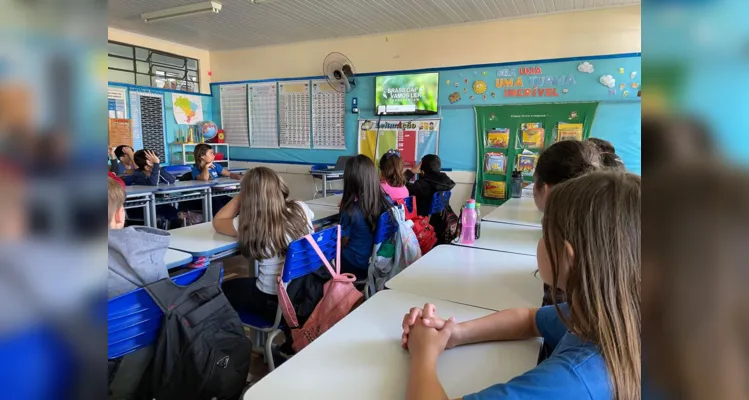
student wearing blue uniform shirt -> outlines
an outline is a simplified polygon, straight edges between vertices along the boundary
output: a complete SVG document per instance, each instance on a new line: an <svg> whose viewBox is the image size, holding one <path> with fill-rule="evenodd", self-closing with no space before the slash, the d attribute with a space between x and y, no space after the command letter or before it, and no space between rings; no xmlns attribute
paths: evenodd
<svg viewBox="0 0 749 400"><path fill-rule="evenodd" d="M219 164L214 164L215 157L215 153L211 146L202 142L194 147L194 156L195 164L192 169L192 176L193 180L199 180L206 181L216 179L222 176L226 177L230 177L234 179L241 179L241 175L233 173L225 169Z"/></svg>
<svg viewBox="0 0 749 400"><path fill-rule="evenodd" d="M464 395L463 400L507 399L604 400L621 400L640 399L641 387L640 297L641 181L639 176L618 171L597 171L560 183L551 192L544 211L542 234L537 251L539 276L554 289L560 288L566 292L568 302L539 308L513 309L499 311L479 319L458 323L452 318L445 320L437 316L434 305L428 304L422 309L414 308L404 317L402 345L412 354L406 398L410 400L430 399L448 399L437 377L438 356L446 349L472 343L542 337L553 349L552 354L533 369L505 383L500 383L473 394ZM476 360L475 368L481 368L480 360Z"/></svg>
<svg viewBox="0 0 749 400"><path fill-rule="evenodd" d="M354 274L358 281L367 277L370 256L374 240L374 234L380 215L389 209L391 203L382 189L377 171L372 160L362 154L354 157L349 158L345 166L343 179L344 189L340 206L341 244L341 272Z"/></svg>

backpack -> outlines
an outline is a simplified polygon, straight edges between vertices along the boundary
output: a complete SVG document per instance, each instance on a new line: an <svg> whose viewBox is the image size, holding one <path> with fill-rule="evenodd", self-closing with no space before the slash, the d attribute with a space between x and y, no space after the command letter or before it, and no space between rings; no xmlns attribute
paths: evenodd
<svg viewBox="0 0 749 400"><path fill-rule="evenodd" d="M144 376L141 387L144 398L160 400L173 399L217 400L222 399L237 399L245 387L251 359L252 344L245 334L241 321L219 287L221 264L212 264L207 267L204 275L188 286L178 286L168 277L144 287L164 314L164 320L149 370Z"/></svg>
<svg viewBox="0 0 749 400"><path fill-rule="evenodd" d="M354 283L356 279L354 275L349 273L340 274L340 225L338 225L337 248L337 255L334 270L311 235L303 236L315 251L333 277L324 284L323 297L315 307L312 313L303 326L299 324L296 313L280 276L277 277L279 303L285 320L291 330L293 342L293 348L297 353L333 326L361 303L363 299L362 293L355 288Z"/></svg>
<svg viewBox="0 0 749 400"><path fill-rule="evenodd" d="M430 217L428 216L419 216L417 212L417 204L416 197L413 195L412 200L413 207L410 213L403 200L398 200L398 205L403 205L405 211L406 219L413 222L413 230L418 240L422 256L428 253L436 244L438 240L434 227L429 223Z"/></svg>
<svg viewBox="0 0 749 400"><path fill-rule="evenodd" d="M405 219L405 205L400 205L391 209L391 213L398 228L394 235L393 246L393 256L389 258L380 257L379 250L373 264L369 269L367 286L370 294L373 294L384 289L387 281L421 257L421 250L416 236L413 230L413 222Z"/></svg>
<svg viewBox="0 0 749 400"><path fill-rule="evenodd" d="M439 240L439 244L450 244L459 236L459 221L458 217L454 212L446 198L444 191L441 195L444 204L444 208L440 214L440 219L441 217L443 230L441 233Z"/></svg>

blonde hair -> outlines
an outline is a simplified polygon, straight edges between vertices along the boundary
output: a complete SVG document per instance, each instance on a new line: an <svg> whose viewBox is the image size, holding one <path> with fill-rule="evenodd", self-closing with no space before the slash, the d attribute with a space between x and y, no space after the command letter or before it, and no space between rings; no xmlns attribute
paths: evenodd
<svg viewBox="0 0 749 400"><path fill-rule="evenodd" d="M112 178L108 177L108 222L112 221L115 214L120 208L124 206L124 203L126 199L126 192L119 183Z"/></svg>
<svg viewBox="0 0 749 400"><path fill-rule="evenodd" d="M245 256L257 260L265 259L277 256L285 256L289 242L289 236L292 241L309 233L307 217L303 209L297 202L288 199L289 189L276 172L266 167L257 167L245 173L241 183L238 240L241 253Z"/></svg>
<svg viewBox="0 0 749 400"><path fill-rule="evenodd" d="M641 343L640 339L641 317L640 301L641 285L641 221L641 180L639 176L612 170L591 172L555 186L547 202L543 218L543 235L552 270L552 290L557 291L560 265L569 262L569 270L565 290L570 312L568 318L560 311L555 297L553 302L561 318L570 331L585 340L597 344L607 365L614 400L627 400L640 398L641 382ZM570 261L566 247L568 242L575 254Z"/></svg>

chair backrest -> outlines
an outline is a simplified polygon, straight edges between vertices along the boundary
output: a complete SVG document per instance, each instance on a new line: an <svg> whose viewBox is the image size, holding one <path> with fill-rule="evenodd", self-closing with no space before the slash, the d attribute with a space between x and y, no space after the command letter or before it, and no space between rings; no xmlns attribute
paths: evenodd
<svg viewBox="0 0 749 400"><path fill-rule="evenodd" d="M439 213L444 210L446 205L445 203L446 201L448 205L451 195L451 191L439 191L434 193L431 204L430 215Z"/></svg>
<svg viewBox="0 0 749 400"><path fill-rule="evenodd" d="M325 164L316 164L311 166L310 170L314 172L315 171L328 170L329 168L329 166Z"/></svg>
<svg viewBox="0 0 749 400"><path fill-rule="evenodd" d="M161 326L163 314L145 289L139 288L133 291L108 300L108 360L119 357L156 342ZM171 278L174 283L182 286L189 285L201 277L206 268L200 268ZM220 275L223 277L223 268Z"/></svg>
<svg viewBox="0 0 749 400"><path fill-rule="evenodd" d="M413 211L413 197L411 196L404 198L403 201L408 211L411 212ZM398 200L394 201L392 201L392 204L395 206L399 205L398 204Z"/></svg>
<svg viewBox="0 0 749 400"><path fill-rule="evenodd" d="M380 215L374 237L374 246L380 244L389 238L398 230L398 226L396 222L388 211L387 211Z"/></svg>
<svg viewBox="0 0 749 400"><path fill-rule="evenodd" d="M179 176L185 173L190 172L192 171L192 167L188 165L171 165L169 166L164 166L163 169L171 174L175 176Z"/></svg>
<svg viewBox="0 0 749 400"><path fill-rule="evenodd" d="M338 170L343 171L347 162L351 157L352 156L339 156L335 165L335 170Z"/></svg>
<svg viewBox="0 0 749 400"><path fill-rule="evenodd" d="M281 277L284 284L288 284L292 280L306 275L315 271L324 265L315 251L305 238L300 238L289 245ZM338 238L338 226L335 225L329 228L313 233L312 237L315 241L325 257L329 260L336 259Z"/></svg>

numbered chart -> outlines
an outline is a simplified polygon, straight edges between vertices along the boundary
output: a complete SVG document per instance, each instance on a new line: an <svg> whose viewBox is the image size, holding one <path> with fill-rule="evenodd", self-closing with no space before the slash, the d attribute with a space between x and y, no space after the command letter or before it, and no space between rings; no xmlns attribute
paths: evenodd
<svg viewBox="0 0 749 400"><path fill-rule="evenodd" d="M268 83L248 85L248 96L250 143L250 147L259 148L279 148L277 117L277 93L276 82Z"/></svg>
<svg viewBox="0 0 749 400"><path fill-rule="evenodd" d="M310 148L310 84L308 80L305 82L285 82L279 83L279 119L280 147L289 148Z"/></svg>
<svg viewBox="0 0 749 400"><path fill-rule="evenodd" d="M345 104L346 98L344 89L336 90L325 80L312 81L312 124L313 146L317 149L346 149L345 130Z"/></svg>

